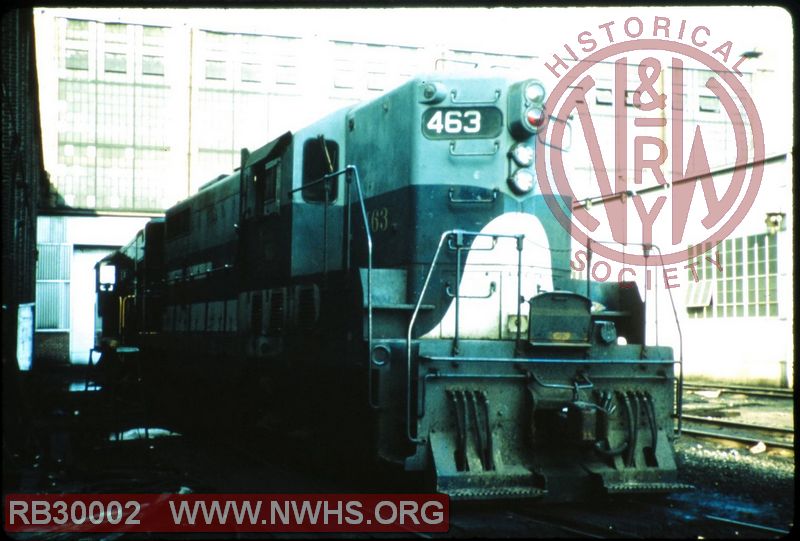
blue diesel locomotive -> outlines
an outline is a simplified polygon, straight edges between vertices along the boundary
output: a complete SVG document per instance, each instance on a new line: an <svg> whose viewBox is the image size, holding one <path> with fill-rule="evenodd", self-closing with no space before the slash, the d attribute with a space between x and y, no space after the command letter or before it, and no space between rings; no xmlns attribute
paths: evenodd
<svg viewBox="0 0 800 541"><path fill-rule="evenodd" d="M197 394L188 401L199 423L206 418L202 410L227 387L258 416L311 431L317 445L341 449L353 456L375 458L424 475L434 489L459 499L532 498L561 501L605 493L652 493L679 490L673 446L674 359L671 347L645 346L644 304L634 283L590 283L570 277L571 236L553 216L549 204L569 210L572 202L538 191L535 163L542 124L550 120L544 109L545 87L539 82L435 74L415 79L369 102L343 109L297 132L287 133L251 152L242 149L240 168L207 183L194 195L167 210L165 218L152 220L129 245L109 255L97 265L98 306L104 351L113 356L116 345L135 346L159 376L150 380L177 394L180 387Z"/></svg>

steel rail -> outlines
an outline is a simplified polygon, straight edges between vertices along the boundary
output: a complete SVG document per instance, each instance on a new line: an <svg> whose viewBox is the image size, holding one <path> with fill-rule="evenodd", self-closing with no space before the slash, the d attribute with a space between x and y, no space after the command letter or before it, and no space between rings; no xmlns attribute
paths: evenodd
<svg viewBox="0 0 800 541"><path fill-rule="evenodd" d="M791 531L761 525L753 523L745 522L727 518L710 515L704 515L705 518L714 521L726 523L733 525L740 526L762 531L784 535L788 535Z"/></svg>
<svg viewBox="0 0 800 541"><path fill-rule="evenodd" d="M768 447L780 448L794 450L794 442L784 442L743 436L722 432L709 431L684 428L682 432L684 434L723 440L727 440L750 444L755 444L762 441Z"/></svg>
<svg viewBox="0 0 800 541"><path fill-rule="evenodd" d="M691 390L718 390L722 393L741 394L752 396L775 398L794 398L794 390L785 388L773 387L743 386L731 385L684 383L684 387Z"/></svg>
<svg viewBox="0 0 800 541"><path fill-rule="evenodd" d="M752 424L713 418L696 416L684 415L683 418L688 421L705 424L713 424L735 428L739 428L769 432L775 432L783 434L794 434L794 428L776 427L762 425Z"/></svg>

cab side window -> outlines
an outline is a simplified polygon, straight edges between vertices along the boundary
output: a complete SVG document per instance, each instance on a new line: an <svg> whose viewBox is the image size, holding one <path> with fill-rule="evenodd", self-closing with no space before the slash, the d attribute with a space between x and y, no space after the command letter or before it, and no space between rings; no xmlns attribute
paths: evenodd
<svg viewBox="0 0 800 541"><path fill-rule="evenodd" d="M326 189L328 190L327 201L332 202L336 200L338 193L338 179L332 179L326 182L317 182L325 175L338 170L339 145L335 142L327 140L323 136L305 141L303 147L303 199L312 202L326 202Z"/></svg>
<svg viewBox="0 0 800 541"><path fill-rule="evenodd" d="M267 215L278 211L279 207L279 203L278 196L280 188L279 184L280 180L280 158L264 164L260 163L255 166L253 172L253 180L255 188L255 211L256 215Z"/></svg>

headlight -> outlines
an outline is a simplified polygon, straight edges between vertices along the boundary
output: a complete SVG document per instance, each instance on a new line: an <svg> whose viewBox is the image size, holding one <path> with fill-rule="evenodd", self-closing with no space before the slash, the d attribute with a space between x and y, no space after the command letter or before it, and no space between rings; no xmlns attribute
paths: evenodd
<svg viewBox="0 0 800 541"><path fill-rule="evenodd" d="M508 92L508 130L517 141L527 141L540 130L548 118L544 107L545 93L544 86L538 81L531 80L517 82L511 85Z"/></svg>
<svg viewBox="0 0 800 541"><path fill-rule="evenodd" d="M517 165L521 167L530 167L533 163L534 155L534 151L532 147L518 142L511 150L509 154Z"/></svg>
<svg viewBox="0 0 800 541"><path fill-rule="evenodd" d="M532 102L541 102L543 99L545 94L545 90L542 84L538 82L530 82L525 89L525 98Z"/></svg>
<svg viewBox="0 0 800 541"><path fill-rule="evenodd" d="M531 128L535 131L544 124L545 117L545 113L542 108L537 106L532 107L528 108L525 114L525 119Z"/></svg>
<svg viewBox="0 0 800 541"><path fill-rule="evenodd" d="M525 169L519 169L508 179L508 183L512 190L519 195L529 193L533 188L535 179L534 178L533 173Z"/></svg>

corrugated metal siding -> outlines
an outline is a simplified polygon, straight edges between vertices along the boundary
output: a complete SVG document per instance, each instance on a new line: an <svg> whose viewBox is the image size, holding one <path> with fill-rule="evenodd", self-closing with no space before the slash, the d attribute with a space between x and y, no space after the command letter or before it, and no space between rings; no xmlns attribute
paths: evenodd
<svg viewBox="0 0 800 541"><path fill-rule="evenodd" d="M61 243L38 243L37 247L39 254L36 272L36 295L37 299L36 316L36 330L67 330L70 326L69 312L70 306L70 271L73 248L71 244ZM49 231L45 228L45 234Z"/></svg>
<svg viewBox="0 0 800 541"><path fill-rule="evenodd" d="M65 243L67 239L66 222L65 217L59 216L39 216L38 221L37 241L40 243Z"/></svg>
<svg viewBox="0 0 800 541"><path fill-rule="evenodd" d="M69 282L63 282L56 281L52 282L37 282L36 289L37 302L36 319L36 330L69 330L69 302L70 294L69 290L70 286Z"/></svg>
<svg viewBox="0 0 800 541"><path fill-rule="evenodd" d="M39 253L39 259L37 265L36 280L61 280L68 281L70 276L70 265L72 250L72 245L68 244L63 244L39 243L37 246Z"/></svg>

